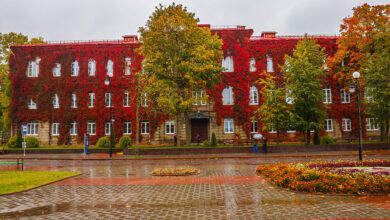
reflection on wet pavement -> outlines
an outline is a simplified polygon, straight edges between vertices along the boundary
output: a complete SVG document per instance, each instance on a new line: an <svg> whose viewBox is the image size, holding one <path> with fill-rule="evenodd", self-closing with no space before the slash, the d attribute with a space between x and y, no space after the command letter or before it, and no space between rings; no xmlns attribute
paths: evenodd
<svg viewBox="0 0 390 220"><path fill-rule="evenodd" d="M80 176L72 179L75 181L88 181L95 184L71 184L72 180L68 180L29 191L0 197L0 218L9 219L305 219L338 218L390 218L389 196L376 197L368 197L317 195L289 191L273 186L254 174L257 163L278 162L274 159L269 161L224 159L219 160L135 161L55 161L35 160L26 162L26 169L78 170L84 173ZM191 166L201 170L200 175L185 177L157 177L148 175L154 168L169 167L182 167ZM96 184L98 181L123 181L118 184ZM140 182L136 184L127 184L141 179L146 182ZM290 158L281 160L298 160ZM191 181L198 181L195 185ZM224 179L231 182L223 182ZM300 160L310 160L302 158ZM152 182L156 184L146 184Z"/></svg>

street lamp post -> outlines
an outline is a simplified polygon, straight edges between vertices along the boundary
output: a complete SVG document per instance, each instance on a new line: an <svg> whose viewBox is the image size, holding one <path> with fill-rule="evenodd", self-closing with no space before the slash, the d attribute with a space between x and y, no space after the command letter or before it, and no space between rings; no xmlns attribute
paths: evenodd
<svg viewBox="0 0 390 220"><path fill-rule="evenodd" d="M110 76L107 76L104 83L106 84L104 85L109 85L110 97L110 121L111 119L110 128L110 144L109 155L111 159L112 157L112 152L113 144L114 144L112 140L113 132L113 124L114 120L112 112L112 75L108 75Z"/></svg>
<svg viewBox="0 0 390 220"><path fill-rule="evenodd" d="M358 114L358 122L359 148L359 161L362 161L362 135L361 122L361 118L359 100L359 93L358 80L360 76L360 73L358 72L354 72L353 74L354 82L351 83L350 91L351 93L355 92L355 88L356 88L356 98ZM355 83L355 86L354 85Z"/></svg>

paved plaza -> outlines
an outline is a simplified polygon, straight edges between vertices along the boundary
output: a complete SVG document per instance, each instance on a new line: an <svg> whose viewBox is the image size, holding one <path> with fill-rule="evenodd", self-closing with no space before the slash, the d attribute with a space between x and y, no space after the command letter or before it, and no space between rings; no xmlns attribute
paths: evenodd
<svg viewBox="0 0 390 220"><path fill-rule="evenodd" d="M295 192L282 189L271 184L261 177L256 176L255 171L258 164L265 163L307 161L320 159L316 156L306 157L271 157L199 159L119 160L78 160L75 155L72 160L55 160L35 159L25 160L25 170L72 170L81 171L82 175L28 191L0 197L0 219L390 219L390 195L378 196L351 196L317 195ZM148 175L154 168L169 167L185 167L185 165L201 169L200 175L183 177L157 177ZM329 155L322 160L356 160L356 156L346 156L338 157ZM365 158L389 158L388 154L383 156L372 156Z"/></svg>

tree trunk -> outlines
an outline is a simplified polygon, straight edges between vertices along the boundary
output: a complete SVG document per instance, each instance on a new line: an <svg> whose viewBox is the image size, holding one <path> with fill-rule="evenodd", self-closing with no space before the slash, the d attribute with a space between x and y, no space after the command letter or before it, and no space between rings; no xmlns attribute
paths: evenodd
<svg viewBox="0 0 390 220"><path fill-rule="evenodd" d="M380 140L381 142L385 142L386 140L387 130L386 132L386 127L385 125L381 125L380 128Z"/></svg>
<svg viewBox="0 0 390 220"><path fill-rule="evenodd" d="M277 131L277 145L279 145L279 131Z"/></svg>
<svg viewBox="0 0 390 220"><path fill-rule="evenodd" d="M307 133L307 145L311 144L310 143L310 131L308 128Z"/></svg>
<svg viewBox="0 0 390 220"><path fill-rule="evenodd" d="M138 155L139 155L139 136L140 130L139 132L140 120L139 114L140 96L140 76L138 72L138 83L137 87L136 104L136 133L135 135L136 139L135 154Z"/></svg>
<svg viewBox="0 0 390 220"><path fill-rule="evenodd" d="M385 131L385 142L388 143L389 143L389 131L390 125L389 121L386 122Z"/></svg>
<svg viewBox="0 0 390 220"><path fill-rule="evenodd" d="M184 113L185 123L185 131L186 145L189 146L190 144L190 127L189 123L188 114L187 112Z"/></svg>
<svg viewBox="0 0 390 220"><path fill-rule="evenodd" d="M177 132L177 147L180 147L181 145L181 134L180 130L181 132L180 126L181 128L180 118L180 114L179 112L176 116L176 121L177 127L176 125L177 130L176 128Z"/></svg>

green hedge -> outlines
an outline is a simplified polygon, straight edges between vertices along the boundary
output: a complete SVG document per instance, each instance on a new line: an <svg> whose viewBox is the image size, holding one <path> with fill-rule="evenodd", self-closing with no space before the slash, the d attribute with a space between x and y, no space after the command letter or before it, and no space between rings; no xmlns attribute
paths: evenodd
<svg viewBox="0 0 390 220"><path fill-rule="evenodd" d="M129 136L122 136L119 141L119 144L120 148L127 148L131 147L132 144L131 139Z"/></svg>
<svg viewBox="0 0 390 220"><path fill-rule="evenodd" d="M96 146L100 148L109 148L110 146L110 142L109 138L105 137L102 137L98 139Z"/></svg>
<svg viewBox="0 0 390 220"><path fill-rule="evenodd" d="M29 148L39 148L39 141L36 137L30 136L26 138L26 147ZM17 142L17 136L14 136L10 138L7 144L7 147L10 148L20 148L22 147L21 143L20 146Z"/></svg>

